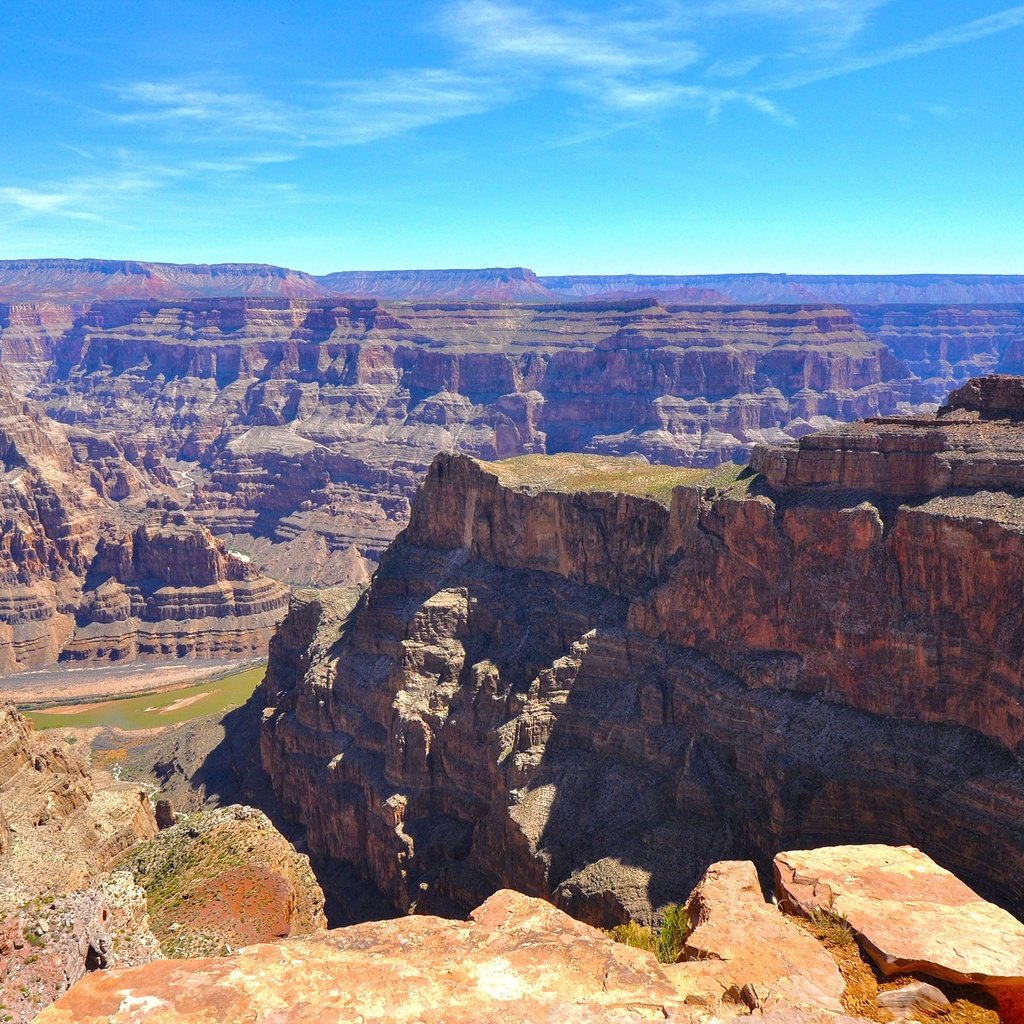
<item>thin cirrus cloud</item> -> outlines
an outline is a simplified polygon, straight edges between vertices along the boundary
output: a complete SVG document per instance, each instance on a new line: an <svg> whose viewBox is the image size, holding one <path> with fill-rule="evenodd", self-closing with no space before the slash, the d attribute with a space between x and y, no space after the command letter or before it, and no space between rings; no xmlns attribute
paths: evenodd
<svg viewBox="0 0 1024 1024"><path fill-rule="evenodd" d="M930 53L959 46L1019 27L1024 26L1024 6L1018 6L924 36L918 39L832 64L810 69L785 76L769 84L767 88L773 91L783 91L810 85L821 81L910 59Z"/></svg>
<svg viewBox="0 0 1024 1024"><path fill-rule="evenodd" d="M886 0L716 0L686 4L676 0L601 15L507 0L450 0L432 26L455 49L448 67L391 70L373 78L304 84L316 102L290 102L227 83L199 77L179 81L130 83L115 90L123 108L109 116L122 123L162 128L192 142L244 140L284 151L265 161L261 154L208 159L198 170L237 173L293 157L304 148L362 145L491 110L542 90L561 94L567 113L593 119L609 116L609 132L626 123L682 109L698 110L714 121L728 105L745 106L787 125L796 123L776 96L802 86L962 44L1024 23L1024 7L1017 7L873 53L851 55L850 50ZM713 53L724 25L735 45L759 39L764 25L774 26L779 38L773 53Z"/></svg>
<svg viewBox="0 0 1024 1024"><path fill-rule="evenodd" d="M321 101L314 105L289 104L252 91L233 89L196 78L183 82L134 82L116 89L117 96L129 109L110 115L119 122L141 125L203 129L202 141L214 138L272 139L297 148L360 145L489 109L498 101L502 88L488 79L451 70L427 68L392 72L377 79L312 83ZM279 154L270 159L257 154L244 159L250 166L292 159L295 154Z"/></svg>
<svg viewBox="0 0 1024 1024"><path fill-rule="evenodd" d="M146 171L129 170L105 174L71 177L64 180L47 182L37 188L10 186L0 187L0 206L16 217L46 216L84 221L100 221L104 219L104 213L119 201L129 201L161 188L170 178L179 177L183 174L177 169L155 167Z"/></svg>

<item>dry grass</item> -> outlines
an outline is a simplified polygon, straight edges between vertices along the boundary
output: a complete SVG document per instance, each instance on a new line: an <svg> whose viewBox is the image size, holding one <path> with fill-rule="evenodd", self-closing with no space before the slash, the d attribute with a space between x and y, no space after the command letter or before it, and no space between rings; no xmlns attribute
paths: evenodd
<svg viewBox="0 0 1024 1024"><path fill-rule="evenodd" d="M663 912L662 925L656 929L631 921L613 928L608 932L616 942L654 953L661 963L677 963L682 954L685 941L690 931L690 924L685 906L677 904L669 904Z"/></svg>
<svg viewBox="0 0 1024 1024"><path fill-rule="evenodd" d="M612 492L652 498L667 506L674 488L687 484L702 483L709 475L709 470L653 465L639 458L564 453L550 456L520 456L487 465L506 486L528 488L535 491L572 492Z"/></svg>
<svg viewBox="0 0 1024 1024"><path fill-rule="evenodd" d="M945 1024L1001 1024L993 998L973 987L957 986L931 978L906 975L886 978L861 949L851 929L843 920L822 912L810 918L794 917L788 918L809 932L823 944L836 962L847 986L841 1000L847 1013L883 1024L894 1020L893 1014L877 1005L876 998L880 991L900 988L913 981L926 981L941 989L954 1005L948 1014L935 1018L920 1015L921 1019L941 1020Z"/></svg>

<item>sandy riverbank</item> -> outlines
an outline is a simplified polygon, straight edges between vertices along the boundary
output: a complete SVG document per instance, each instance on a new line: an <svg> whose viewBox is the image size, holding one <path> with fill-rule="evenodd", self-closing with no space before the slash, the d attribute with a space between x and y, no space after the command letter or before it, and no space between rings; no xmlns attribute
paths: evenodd
<svg viewBox="0 0 1024 1024"><path fill-rule="evenodd" d="M0 699L11 699L21 707L36 706L51 702L76 702L76 710L84 710L81 704L118 697L170 690L195 685L211 679L261 664L259 659L199 661L187 660L148 663L134 662L119 666L60 667L0 677Z"/></svg>

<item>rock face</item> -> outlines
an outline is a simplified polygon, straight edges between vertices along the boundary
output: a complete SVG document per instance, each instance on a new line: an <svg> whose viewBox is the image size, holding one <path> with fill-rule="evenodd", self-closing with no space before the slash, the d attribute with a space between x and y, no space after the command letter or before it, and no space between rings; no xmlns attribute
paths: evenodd
<svg viewBox="0 0 1024 1024"><path fill-rule="evenodd" d="M171 472L191 515L270 572L291 583L359 583L408 517L409 500L437 450L459 450L482 458L569 451L641 455L656 462L711 466L746 453L759 441L796 437L832 422L900 411L921 400L915 380L885 347L867 337L846 310L831 308L664 308L637 301L569 307L434 303L382 306L373 300L330 302L241 299L187 302L111 302L91 304L50 347L51 366L40 381L35 354L20 375L52 417L72 429L101 431L136 447L149 464ZM116 494L123 486L108 469L103 478Z"/></svg>
<svg viewBox="0 0 1024 1024"><path fill-rule="evenodd" d="M490 297L468 302L403 297L397 300L297 298L139 299L58 306L40 303L0 306L0 356L18 393L32 397L66 428L76 456L94 466L96 485L117 501L131 483L118 474L125 459L175 489L189 513L262 569L287 582L305 585L360 584L408 517L409 501L437 450L458 450L485 460L532 453L583 452L642 456L654 462L707 467L748 456L757 443L790 440L839 422L922 409L974 373L1024 369L1024 316L1017 306L781 306L691 305L695 295L631 296L578 303L510 304L539 285L529 272L466 272ZM428 289L444 295L463 286L440 271ZM427 287L420 274L409 287Z"/></svg>
<svg viewBox="0 0 1024 1024"><path fill-rule="evenodd" d="M132 972L105 972L81 984L39 1018L40 1023L106 1021L130 1005L134 1020L171 1023L188 1019L228 1022L271 1018L283 1024L314 1019L324 1022L378 1021L468 1024L481 1021L538 1022L570 1017L581 1022L622 1022L666 1018L666 1008L680 1005L676 991L652 956L616 943L543 903L512 892L499 892L463 922L421 917L359 925L311 939L295 939L274 945L253 946L230 958L179 962L162 961Z"/></svg>
<svg viewBox="0 0 1024 1024"><path fill-rule="evenodd" d="M701 973L718 983L723 998L729 992L747 992L751 1001L770 1010L772 1002L788 1005L807 1005L841 1014L844 982L835 962L822 945L764 901L755 867L751 862L735 861L712 864L690 897L687 907L691 928L683 952L689 963L676 970Z"/></svg>
<svg viewBox="0 0 1024 1024"><path fill-rule="evenodd" d="M977 984L989 990L1014 989L1024 996L1024 925L1005 911L981 899L973 890L917 849L880 846L841 846L810 851L795 851L778 854L774 862L777 891L784 909L807 914L818 908L845 919L882 972L886 975L920 973L961 984Z"/></svg>
<svg viewBox="0 0 1024 1024"><path fill-rule="evenodd" d="M112 866L124 850L156 833L155 819L146 794L134 786L116 784L98 788L85 768L70 751L59 750L35 733L30 724L18 715L10 703L0 703L0 804L6 824L6 838L0 858L0 894L11 897L30 898L46 892L70 891L81 887Z"/></svg>
<svg viewBox="0 0 1024 1024"><path fill-rule="evenodd" d="M166 956L179 958L217 955L243 946L291 935L303 935L325 929L324 896L313 875L308 858L298 853L261 812L249 807L233 806L189 814L184 820L165 829L155 837L135 847L120 863L145 891L152 927Z"/></svg>
<svg viewBox="0 0 1024 1024"><path fill-rule="evenodd" d="M71 752L54 748L6 703L0 703L0 1004L10 1020L27 1021L89 970L114 964L132 965L146 962L159 954L159 946L149 928L144 897L129 875L104 876L124 851L157 831L146 793L126 784L98 785Z"/></svg>
<svg viewBox="0 0 1024 1024"><path fill-rule="evenodd" d="M17 397L4 371L0 372L0 673L42 666L60 659L124 659L144 655L174 656L244 654L261 651L285 608L288 590L236 557L185 512L173 510L177 502L171 476L145 443L122 444L115 436L79 428L65 429L48 418L37 404Z"/></svg>
<svg viewBox="0 0 1024 1024"><path fill-rule="evenodd" d="M597 491L531 485L531 459L487 465L462 456L438 456L415 503L409 527L388 550L369 591L351 613L323 598L297 604L277 635L264 688L263 762L286 809L306 826L311 850L353 864L400 908L467 909L503 885L551 899L577 917L606 926L628 918L649 919L669 901L680 902L713 858L750 858L766 870L775 850L831 843L911 842L1011 909L1024 908L1024 708L1021 703L1024 605L1016 582L1024 572L1024 506L1020 491L958 488L903 497L907 458L913 463L922 429L936 432L968 466L975 451L982 487L994 486L989 464L1011 464L1024 427L1006 418L999 399L1023 385L1004 382L973 384L930 424L871 423L822 435L827 443L794 451L831 452L833 484L803 483L775 473L792 453L757 455L765 473L731 471L670 492L618 493L605 465ZM860 490L840 490L845 466L855 464ZM861 445L885 426L888 448Z"/></svg>
<svg viewBox="0 0 1024 1024"><path fill-rule="evenodd" d="M420 916L368 923L271 945L253 945L228 958L154 963L138 969L107 971L89 976L39 1018L41 1024L119 1020L172 1024L188 1021L288 1021L441 1022L499 1021L508 1024L538 1024L555 1021L616 1022L661 1020L706 1024L756 1019L772 1024L865 1024L862 1017L845 1016L844 1006L863 1005L862 985L849 992L828 947L763 900L752 863L729 862L712 864L684 908L693 928L679 962L658 965L653 954L613 942L609 936L563 914L548 903L506 890L497 892L462 921ZM879 992L870 1012L873 1020L892 1019L884 1007L921 1014L952 1012L954 1020L996 1021L985 990L957 990L954 1005L941 988L921 976L907 979L899 990ZM1012 1005L1000 1019L1018 1021ZM945 936L947 952L958 937Z"/></svg>

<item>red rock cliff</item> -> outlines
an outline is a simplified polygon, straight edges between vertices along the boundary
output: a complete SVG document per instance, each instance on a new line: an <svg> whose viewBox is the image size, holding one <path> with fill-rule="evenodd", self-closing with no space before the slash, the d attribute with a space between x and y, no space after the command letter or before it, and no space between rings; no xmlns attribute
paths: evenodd
<svg viewBox="0 0 1024 1024"><path fill-rule="evenodd" d="M367 595L350 615L321 599L299 601L277 635L264 691L263 761L284 804L306 826L312 849L354 864L401 907L467 908L501 884L548 897L580 917L606 924L679 900L711 859L748 856L765 866L773 848L841 842L911 842L1016 909L1023 906L1024 599L1016 582L1024 570L1024 513L1013 470L1024 428L999 404L1024 382L971 384L941 415L908 422L869 423L801 441L794 453L760 453L753 469L674 490L668 503L643 496L531 485L531 462L486 465L461 456L439 455L413 508L410 526L389 549ZM977 482L930 492L933 476L918 451L921 432L940 435L948 461L975 468ZM832 468L821 484L785 476L806 453Z"/></svg>

